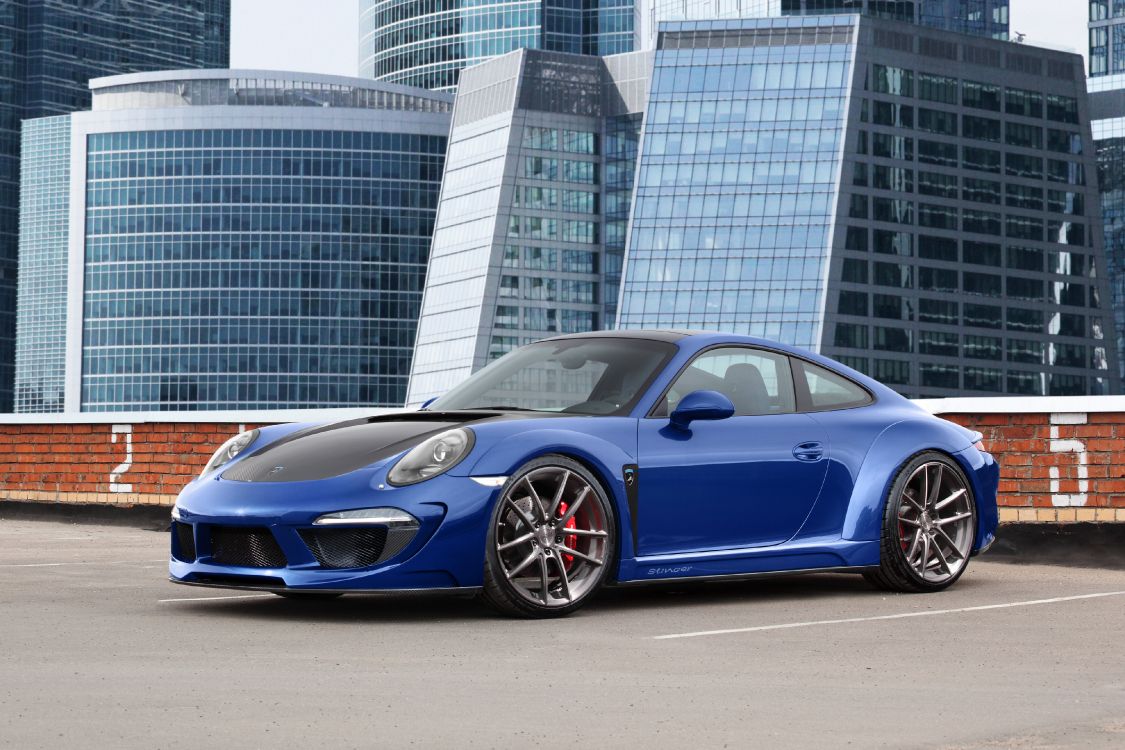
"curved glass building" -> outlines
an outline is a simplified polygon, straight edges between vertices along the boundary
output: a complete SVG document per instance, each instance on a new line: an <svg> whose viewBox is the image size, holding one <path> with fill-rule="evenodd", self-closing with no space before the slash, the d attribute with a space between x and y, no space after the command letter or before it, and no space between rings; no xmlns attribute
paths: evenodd
<svg viewBox="0 0 1125 750"><path fill-rule="evenodd" d="M520 48L535 48L580 54L607 55L631 51L634 45L634 0L360 0L360 76L438 90L455 90L460 72L464 68Z"/></svg>
<svg viewBox="0 0 1125 750"><path fill-rule="evenodd" d="M37 177L26 198L30 210L22 230L25 272L21 272L20 337L29 344L17 356L17 408L21 411L75 411L259 409L401 404L404 400L450 120L451 96L351 78L269 72L212 70L128 75L94 80L93 111L26 123L24 161Z"/></svg>

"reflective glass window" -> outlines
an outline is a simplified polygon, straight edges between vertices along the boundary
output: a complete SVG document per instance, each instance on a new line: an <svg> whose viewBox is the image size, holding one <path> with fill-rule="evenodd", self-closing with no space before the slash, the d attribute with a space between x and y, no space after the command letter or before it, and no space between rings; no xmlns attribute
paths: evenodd
<svg viewBox="0 0 1125 750"><path fill-rule="evenodd" d="M909 97L913 97L913 72L899 67L876 64L873 67L873 88L875 92Z"/></svg>
<svg viewBox="0 0 1125 750"><path fill-rule="evenodd" d="M918 256L922 258L954 262L958 261L958 245L956 240L950 238L925 235L920 235L917 242L918 246Z"/></svg>
<svg viewBox="0 0 1125 750"><path fill-rule="evenodd" d="M919 313L918 318L920 322L933 323L945 325L958 325L960 303L954 301L942 299L922 298L919 302Z"/></svg>
<svg viewBox="0 0 1125 750"><path fill-rule="evenodd" d="M1000 85L980 83L971 81L962 81L962 102L964 106L1000 112L1001 108L1001 89Z"/></svg>
<svg viewBox="0 0 1125 750"><path fill-rule="evenodd" d="M962 322L964 326L980 328L999 329L1003 327L1003 309L997 305L989 305L974 303L965 303Z"/></svg>

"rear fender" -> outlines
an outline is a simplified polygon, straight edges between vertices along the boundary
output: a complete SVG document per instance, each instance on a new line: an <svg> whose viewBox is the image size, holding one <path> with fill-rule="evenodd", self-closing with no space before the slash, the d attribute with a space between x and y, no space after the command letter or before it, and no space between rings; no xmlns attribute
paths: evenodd
<svg viewBox="0 0 1125 750"><path fill-rule="evenodd" d="M932 417L900 421L882 432L870 448L856 479L842 529L843 539L857 541L875 541L881 537L885 504L889 489L902 465L913 456L925 450L935 450L948 454L956 460L973 483L976 472L960 453L970 450L980 455L969 443L964 430L954 425ZM974 482L977 498L982 496Z"/></svg>

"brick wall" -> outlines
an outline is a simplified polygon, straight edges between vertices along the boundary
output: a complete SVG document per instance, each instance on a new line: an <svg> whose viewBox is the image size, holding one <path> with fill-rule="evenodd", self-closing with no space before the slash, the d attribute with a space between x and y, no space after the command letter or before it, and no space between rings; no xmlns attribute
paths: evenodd
<svg viewBox="0 0 1125 750"><path fill-rule="evenodd" d="M215 450L231 435L258 425L286 421L317 421L372 412L331 412L297 415L290 413L253 413L239 416L252 421L160 421L160 414L141 419L118 414L115 421L67 423L62 416L53 422L39 418L36 423L20 423L20 415L7 416L0 424L0 500L127 505L142 504L171 505L182 486L197 474ZM1115 411L1049 411L1030 408L1037 399L1022 399L1017 403L1030 405L1026 412L1001 413L997 403L1010 410L1013 399L959 399L922 403L944 417L982 433L988 449L998 457L1002 466L1000 496L1001 522L1125 522L1125 398ZM1072 403L1064 399L1042 399L1051 404L1084 406L1090 399ZM974 408L957 408L970 403Z"/></svg>
<svg viewBox="0 0 1125 750"><path fill-rule="evenodd" d="M1002 467L1000 488L1001 522L1125 522L1125 413L1047 412L1038 413L979 414L953 413L942 416L983 434L986 448L998 457Z"/></svg>
<svg viewBox="0 0 1125 750"><path fill-rule="evenodd" d="M0 499L28 501L127 505L140 504L171 505L182 487L196 475L219 446L245 426L225 423L138 423L27 424L0 424Z"/></svg>

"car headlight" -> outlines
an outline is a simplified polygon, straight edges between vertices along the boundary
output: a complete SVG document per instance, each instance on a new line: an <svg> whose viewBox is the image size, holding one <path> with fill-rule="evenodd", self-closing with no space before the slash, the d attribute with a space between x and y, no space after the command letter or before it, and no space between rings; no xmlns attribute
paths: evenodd
<svg viewBox="0 0 1125 750"><path fill-rule="evenodd" d="M408 527L417 528L421 523L411 514L396 508L384 507L335 512L320 516L314 520L313 524L318 526L331 525L379 525L391 527Z"/></svg>
<svg viewBox="0 0 1125 750"><path fill-rule="evenodd" d="M409 451L395 464L388 474L387 480L391 485L400 486L414 484L446 472L458 463L471 451L475 439L472 431L467 428L456 428L431 437Z"/></svg>
<svg viewBox="0 0 1125 750"><path fill-rule="evenodd" d="M199 475L203 476L227 464L254 443L260 432L257 428L249 431L243 432L227 440L213 455Z"/></svg>

